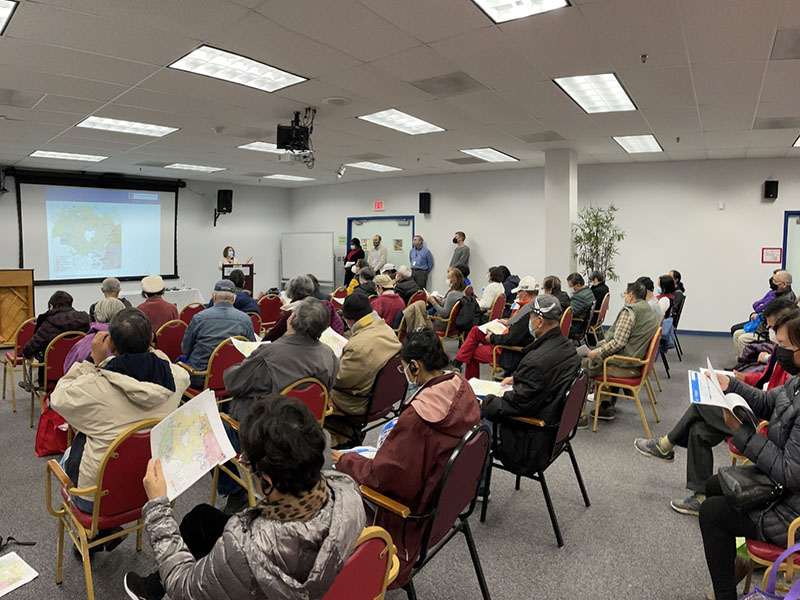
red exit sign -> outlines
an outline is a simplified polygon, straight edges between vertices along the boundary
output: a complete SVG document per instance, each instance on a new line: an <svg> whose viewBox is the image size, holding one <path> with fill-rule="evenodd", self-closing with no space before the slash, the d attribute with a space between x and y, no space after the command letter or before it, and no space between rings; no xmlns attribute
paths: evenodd
<svg viewBox="0 0 800 600"><path fill-rule="evenodd" d="M381 211L385 210L384 203L384 201L374 201L373 204L373 210L376 211Z"/></svg>

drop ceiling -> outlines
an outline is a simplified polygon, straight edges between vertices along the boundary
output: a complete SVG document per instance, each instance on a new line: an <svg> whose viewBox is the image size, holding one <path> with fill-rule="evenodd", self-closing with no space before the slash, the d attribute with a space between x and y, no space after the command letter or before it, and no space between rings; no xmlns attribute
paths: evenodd
<svg viewBox="0 0 800 600"><path fill-rule="evenodd" d="M404 169L391 174L349 168L341 181L543 166L547 149L572 148L580 164L702 159L799 156L800 149L792 147L800 132L800 2L785 0L573 0L569 7L496 26L471 0L237 0L22 0L0 41L0 164L23 167L82 170L253 184L262 176L279 173L316 178L304 183L269 181L269 185L292 187L333 183L338 164L372 160ZM302 76L308 81L270 93L166 67L203 44L237 53ZM556 77L615 72L639 110L588 115L551 81ZM274 142L276 124L288 124L294 110L317 107L313 138L316 168L277 162L276 155L236 148L256 140ZM392 107L445 128L443 132L410 136L356 118ZM181 128L162 138L75 128L76 124L91 115ZM665 152L628 155L612 137L653 134ZM459 149L491 147L517 158L520 162L495 164L465 159ZM29 158L34 150L110 156L99 164ZM174 163L225 167L214 174L181 173L158 166ZM346 105L326 104L325 98L347 97Z"/></svg>

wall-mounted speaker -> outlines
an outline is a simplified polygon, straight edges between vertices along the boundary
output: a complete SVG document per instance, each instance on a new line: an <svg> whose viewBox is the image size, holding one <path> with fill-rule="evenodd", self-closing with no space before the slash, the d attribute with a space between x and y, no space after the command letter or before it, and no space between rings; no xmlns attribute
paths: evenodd
<svg viewBox="0 0 800 600"><path fill-rule="evenodd" d="M429 214L431 207L431 194L428 192L419 192L419 214Z"/></svg>
<svg viewBox="0 0 800 600"><path fill-rule="evenodd" d="M228 214L232 212L232 207L233 191L229 189L220 189L217 193L217 212L220 214Z"/></svg>
<svg viewBox="0 0 800 600"><path fill-rule="evenodd" d="M764 199L777 199L778 195L778 188L779 182L776 180L766 180L764 183Z"/></svg>

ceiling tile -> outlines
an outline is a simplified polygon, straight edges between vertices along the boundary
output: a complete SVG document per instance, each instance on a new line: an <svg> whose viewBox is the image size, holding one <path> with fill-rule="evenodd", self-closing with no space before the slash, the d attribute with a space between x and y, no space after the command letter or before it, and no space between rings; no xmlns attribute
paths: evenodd
<svg viewBox="0 0 800 600"><path fill-rule="evenodd" d="M425 79L457 71L458 69L453 63L427 46L419 46L370 63L375 67L407 82Z"/></svg>
<svg viewBox="0 0 800 600"><path fill-rule="evenodd" d="M621 135L635 135L652 133L649 125L641 111L627 111L625 112L595 113L591 115L591 119L599 128L610 136Z"/></svg>
<svg viewBox="0 0 800 600"><path fill-rule="evenodd" d="M699 64L693 66L693 71L698 103L702 105L722 105L751 106L757 101L766 62L751 62L716 64Z"/></svg>
<svg viewBox="0 0 800 600"><path fill-rule="evenodd" d="M448 103L475 118L487 123L497 123L511 121L524 121L532 118L531 114L521 107L505 99L495 91L486 91L452 97L445 99Z"/></svg>
<svg viewBox="0 0 800 600"><path fill-rule="evenodd" d="M421 41L427 43L451 37L492 24L491 20L473 3L462 0L437 0L433 2L429 0L360 0L360 2Z"/></svg>
<svg viewBox="0 0 800 600"><path fill-rule="evenodd" d="M784 60L780 61L770 61L767 65L766 73L760 99L762 103L767 102L787 102L787 99L797 99L800 95L800 60ZM795 110L790 114L800 114L800 106L794 101Z"/></svg>
<svg viewBox="0 0 800 600"><path fill-rule="evenodd" d="M698 110L696 106L673 106L671 107L660 107L648 109L645 113L645 117L656 136L678 136L686 134L700 134L702 130L700 122Z"/></svg>
<svg viewBox="0 0 800 600"><path fill-rule="evenodd" d="M37 104L36 108L38 109L69 113L86 116L103 106L103 102L57 95L53 94L48 94Z"/></svg>
<svg viewBox="0 0 800 600"><path fill-rule="evenodd" d="M390 75L370 65L364 64L344 71L321 77L322 81L359 95L363 97L382 102L384 106L378 110L394 107L403 103L424 101L432 99L430 95L406 83L394 78Z"/></svg>
<svg viewBox="0 0 800 600"><path fill-rule="evenodd" d="M618 74L629 94L633 99L638 108L646 112L652 107L685 106L694 106L695 98L691 70L687 67L678 67L624 70Z"/></svg>
<svg viewBox="0 0 800 600"><path fill-rule="evenodd" d="M56 94L65 96L103 101L107 101L117 96L126 90L125 86L53 74L47 74L30 71L21 66L15 67L0 65L0 81L3 87L22 90Z"/></svg>
<svg viewBox="0 0 800 600"><path fill-rule="evenodd" d="M712 106L705 105L699 106L703 131L728 130L747 130L752 128L753 124L755 109L755 105L747 106L730 105L718 106Z"/></svg>

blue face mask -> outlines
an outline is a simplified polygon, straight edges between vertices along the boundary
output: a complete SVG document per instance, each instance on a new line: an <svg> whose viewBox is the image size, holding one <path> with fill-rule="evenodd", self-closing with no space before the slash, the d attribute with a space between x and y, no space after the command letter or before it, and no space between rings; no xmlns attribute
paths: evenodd
<svg viewBox="0 0 800 600"><path fill-rule="evenodd" d="M535 332L531 324L531 322L529 319L528 324L528 329L531 336L535 338L536 336Z"/></svg>
<svg viewBox="0 0 800 600"><path fill-rule="evenodd" d="M655 291L656 295L661 295L662 293L662 291L660 287L655 289L657 290Z"/></svg>
<svg viewBox="0 0 800 600"><path fill-rule="evenodd" d="M350 249L353 250L356 248L355 244L350 244Z"/></svg>
<svg viewBox="0 0 800 600"><path fill-rule="evenodd" d="M404 367L403 371L409 385L409 387L413 387L416 388L417 384L411 380L408 374L408 369Z"/></svg>

